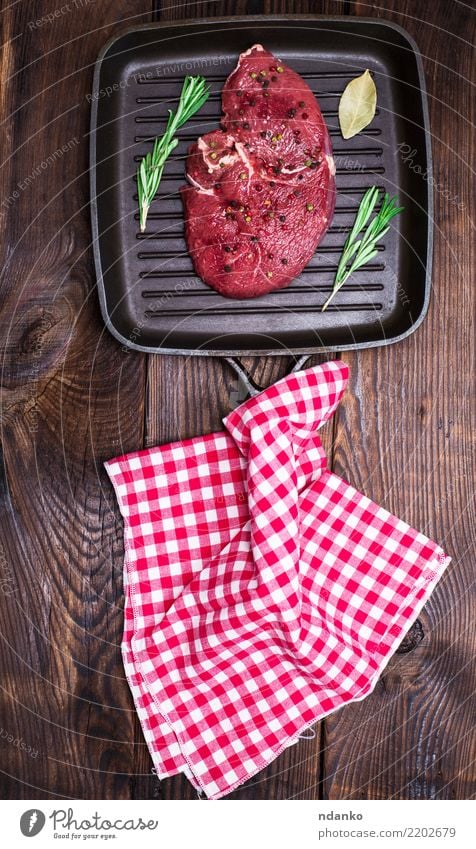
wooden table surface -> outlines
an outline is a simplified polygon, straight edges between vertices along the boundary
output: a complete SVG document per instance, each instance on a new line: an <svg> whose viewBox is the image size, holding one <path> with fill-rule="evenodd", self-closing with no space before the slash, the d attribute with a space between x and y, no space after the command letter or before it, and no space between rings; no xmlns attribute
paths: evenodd
<svg viewBox="0 0 476 849"><path fill-rule="evenodd" d="M344 708L316 726L316 737L286 751L268 768L232 794L231 798L418 799L470 798L476 794L474 715L474 468L471 439L474 428L474 281L471 179L474 156L472 140L475 17L466 3L444 0L397 0L393 2L244 2L154 2L150 0L18 0L1 10L1 192L0 211L2 372L1 377L0 712L1 794L3 798L196 799L185 778L157 781L134 709L121 662L123 540L121 520L101 462L121 452L218 429L236 394L236 379L225 362L215 359L126 354L104 328L100 317L92 257L88 202L89 94L95 57L107 39L130 25L202 16L287 12L377 16L401 24L414 36L422 52L428 87L435 174L435 250L431 306L423 325L407 339L393 346L343 354L351 369L350 388L325 439L332 468L378 502L443 544L454 559L415 627L391 661L370 698ZM290 369L291 359L253 358L243 362L260 385L267 386Z"/></svg>

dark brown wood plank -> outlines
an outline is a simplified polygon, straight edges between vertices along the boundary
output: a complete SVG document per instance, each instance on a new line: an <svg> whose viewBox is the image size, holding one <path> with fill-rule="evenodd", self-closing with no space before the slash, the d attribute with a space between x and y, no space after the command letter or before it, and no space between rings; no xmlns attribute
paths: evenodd
<svg viewBox="0 0 476 849"><path fill-rule="evenodd" d="M186 778L157 782L124 677L119 647L122 630L122 527L112 492L101 465L105 458L143 445L184 438L221 427L221 418L242 399L240 385L227 364L213 358L157 357L125 354L104 329L99 316L89 244L87 153L89 106L87 99L96 53L111 34L150 19L153 2L107 0L83 13L73 10L50 22L43 20L55 3L18 4L0 13L1 45L2 164L0 171L1 334L5 348L1 386L2 418L0 464L0 726L18 742L0 739L0 791L3 798L196 798ZM348 10L392 18L410 29L423 50L429 83L436 172L437 232L433 299L428 317L414 336L392 348L344 356L352 367L351 388L338 416L335 469L371 496L444 543L455 560L421 617L421 625L388 667L372 697L329 718L325 725L325 777L320 773L322 725L314 741L302 741L232 795L236 798L343 798L465 798L475 794L471 661L474 656L470 556L475 531L469 511L474 473L469 440L473 403L470 371L472 296L469 165L474 158L466 128L475 108L469 94L471 24L468 7L438 1L430 9L420 0L398 2L398 13L376 5L336 2L318 4L321 13L334 14ZM202 16L317 11L313 2L226 0L219 2L158 3L161 20ZM267 386L290 369L293 358L247 358L244 363L258 384ZM443 190L462 199L462 209L444 199ZM332 426L323 433L328 454L332 445Z"/></svg>
<svg viewBox="0 0 476 849"><path fill-rule="evenodd" d="M242 385L229 365L215 358L150 356L148 369L147 444L151 445L178 440L221 429L223 416L245 399ZM306 795L308 786L314 788L319 779L320 732L317 726L314 740L301 740L298 745L288 749L272 764L229 796L233 799L263 799L290 798L297 794ZM266 387L281 377L292 367L294 359L285 357L269 358L243 358L241 362L259 386ZM160 797L171 799L196 798L196 794L183 776L162 781L155 791L160 793ZM323 443L330 457L332 438L332 425L322 429ZM325 360L325 356L314 356L309 361L309 366Z"/></svg>
<svg viewBox="0 0 476 849"><path fill-rule="evenodd" d="M311 739L302 739L295 745L284 752L264 770L260 772L227 797L232 799L260 799L264 800L275 799L291 799L296 795L305 794L308 787L314 787L319 774L319 759L320 751L319 726L312 732L316 735Z"/></svg>
<svg viewBox="0 0 476 849"><path fill-rule="evenodd" d="M101 462L110 456L139 446L143 440L145 357L123 354L100 320L90 246L88 164L89 94L94 60L105 41L128 21L139 23L150 19L152 3L117 1L91 5L86 13L66 5L62 14L50 20L46 16L58 7L52 3L12 4L2 11L2 119L7 130L3 135L1 250L2 336L5 351L2 366L2 439L4 467L1 509L2 557L0 706L2 727L33 750L1 739L1 794L3 798L129 798L134 743L145 748L123 672L120 650L122 627L122 532L119 514Z"/></svg>
<svg viewBox="0 0 476 849"><path fill-rule="evenodd" d="M393 657L371 697L332 716L326 722L324 796L333 799L362 798L401 798L422 799L471 798L476 792L474 717L474 538L474 454L470 446L474 427L474 366L471 359L474 341L474 288L471 284L474 240L471 236L471 170L474 159L474 137L469 136L475 101L470 86L475 19L468 6L438 0L430 5L408 0L388 7L354 2L351 11L364 15L375 14L401 24L414 36L423 54L429 94L435 174L435 251L431 306L423 325L407 340L391 347L344 355L351 368L350 389L339 409L334 470L380 503L442 543L454 560L420 617L421 629L413 650ZM458 203L448 201L448 195L459 198Z"/></svg>
<svg viewBox="0 0 476 849"><path fill-rule="evenodd" d="M188 2L169 2L169 0L156 0L156 8L157 16L160 21L166 21L184 19L196 19L208 17L251 15L290 14L322 14L326 15L342 14L346 12L346 0L325 0L317 5L313 0L270 0L207 0L188 0Z"/></svg>
<svg viewBox="0 0 476 849"><path fill-rule="evenodd" d="M147 444L151 445L178 440L221 429L223 416L245 399L242 385L229 365L215 358L150 356L148 368ZM320 731L317 725L315 739L300 741L298 745L288 749L272 764L229 796L234 799L262 799L291 798L297 795L307 798L308 788L312 788L310 798L316 798L315 789L319 781ZM243 358L241 362L259 386L268 386L288 372L295 360L287 357L268 358ZM160 792L164 799L195 798L196 794L186 780L182 776L161 781ZM320 431L324 446L330 457L333 431L331 423ZM318 355L309 359L308 366L318 364L329 357Z"/></svg>
<svg viewBox="0 0 476 849"><path fill-rule="evenodd" d="M148 359L146 419L146 444L150 446L170 441L180 440L222 428L222 417L245 398L242 387L231 367L219 359L189 356L152 356ZM149 798L149 794L168 799L196 799L197 795L189 783L182 775L160 782L149 778L152 763L144 750L138 749L136 763L136 773L143 776L137 783L134 792L139 798ZM164 23L170 20L223 15L250 13L257 10L251 8L255 3L167 3L156 3L156 18ZM289 363L288 358L266 359L250 358L242 362L259 385L267 385L286 373Z"/></svg>

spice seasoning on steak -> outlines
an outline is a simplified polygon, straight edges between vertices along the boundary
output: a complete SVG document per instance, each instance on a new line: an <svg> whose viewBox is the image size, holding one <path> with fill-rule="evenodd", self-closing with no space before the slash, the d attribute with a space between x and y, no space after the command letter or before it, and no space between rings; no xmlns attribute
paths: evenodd
<svg viewBox="0 0 476 849"><path fill-rule="evenodd" d="M225 296L235 298L255 297L286 286L300 273L312 257L332 218L335 200L335 169L328 131L314 95L299 74L286 66L260 45L255 45L240 56L237 67L228 78L222 92L223 118L218 129L201 137L190 147L187 163L188 184L181 189L185 209L187 245L197 272L206 283ZM234 252L226 251L231 243Z"/></svg>

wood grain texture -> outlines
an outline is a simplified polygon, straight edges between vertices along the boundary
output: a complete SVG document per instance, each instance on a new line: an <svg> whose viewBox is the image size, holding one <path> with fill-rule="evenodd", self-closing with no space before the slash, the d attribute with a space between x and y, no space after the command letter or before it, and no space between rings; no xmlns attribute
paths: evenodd
<svg viewBox="0 0 476 849"><path fill-rule="evenodd" d="M223 417L246 398L240 383L230 366L216 358L176 357L158 357L150 356L148 368L147 418L147 444L151 445L188 438L192 436L221 429ZM281 799L306 794L308 788L312 788L310 799L315 797L315 788L319 785L320 741L320 730L317 724L315 739L300 741L298 745L288 749L265 770L232 793L229 799ZM288 372L294 364L294 358L253 358L242 358L241 362L257 385L264 387L270 385ZM169 799L197 798L190 784L181 776L161 781L160 796ZM330 457L333 435L332 422L321 431L324 446ZM310 358L309 366L324 361L327 357L320 355Z"/></svg>
<svg viewBox="0 0 476 849"><path fill-rule="evenodd" d="M150 356L148 366L147 421L146 438L148 445L183 439L222 428L222 418L246 398L242 386L230 366L216 358L176 357L158 357ZM318 727L314 740L304 741L286 751L267 769L235 791L230 797L235 799L272 798L288 798L319 782L320 732ZM171 4L157 3L157 16L160 21L207 16L280 13L286 12L309 13L313 3L233 2ZM289 372L295 361L293 357L249 357L240 360L256 384L265 388ZM161 782L161 792L165 798L194 798L195 794L181 776ZM322 431L324 447L330 452L333 433L331 424ZM309 359L309 366L329 358L324 355ZM343 4L323 4L322 12L332 13L330 6L336 7Z"/></svg>
<svg viewBox="0 0 476 849"><path fill-rule="evenodd" d="M410 652L393 657L371 697L328 718L326 722L324 798L400 798L421 799L472 798L476 792L474 720L475 711L474 550L474 452L471 442L474 431L474 290L472 279L474 236L471 244L471 183L474 148L468 129L475 116L470 83L475 21L465 6L436 2L430 8L414 2L400 2L396 13L372 4L352 3L352 13L377 14L403 25L415 37L423 55L429 95L435 175L435 250L431 307L422 326L405 341L392 347L344 355L351 368L350 388L338 412L334 470L383 505L443 544L454 560L421 615L422 637Z"/></svg>
<svg viewBox="0 0 476 849"><path fill-rule="evenodd" d="M329 15L345 13L347 4L345 0L323 0L319 2L312 0L188 0L188 2L172 2L172 0L156 0L156 13L158 20L164 21L210 17L226 16L230 17L244 15L283 14L322 14Z"/></svg>
<svg viewBox="0 0 476 849"><path fill-rule="evenodd" d="M7 128L2 147L2 261L2 442L5 474L1 515L2 553L0 706L2 727L27 746L1 739L1 794L3 798L129 798L134 742L145 749L123 671L119 646L122 629L122 525L101 463L112 454L139 446L144 436L145 358L123 354L100 322L90 248L88 165L89 94L94 60L105 40L129 18L138 23L151 17L151 3L107 2L95 5L93 21L73 7L51 22L44 19L58 4L31 1L2 9L2 115Z"/></svg>

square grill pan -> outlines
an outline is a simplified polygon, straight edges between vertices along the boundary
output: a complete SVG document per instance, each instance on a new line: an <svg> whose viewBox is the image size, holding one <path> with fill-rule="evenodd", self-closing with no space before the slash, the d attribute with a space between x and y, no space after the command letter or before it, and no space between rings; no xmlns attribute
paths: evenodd
<svg viewBox="0 0 476 849"><path fill-rule="evenodd" d="M147 26L129 30L106 44L96 63L92 96L91 163L91 199L94 252L102 316L110 332L126 347L148 352L223 355L306 353L371 347L401 340L417 327L426 313L429 298L432 239L431 155L425 85L420 54L413 40L400 27L377 19L307 16L255 16ZM301 74L317 97L330 130L337 169L337 202L333 222L311 262L289 287L255 299L235 300L222 297L195 275L185 244L183 210L178 190L184 182L186 151L194 139L218 125L221 113L221 89L242 51L258 41ZM155 136L163 134L168 108L175 108L185 74L203 74L211 84L211 96L202 109L179 131L179 144L166 166L158 195L150 210L146 234L139 233L135 171ZM320 309L330 291L340 254L364 191L374 184L397 196L405 208L379 247L378 257L351 277L324 314ZM369 127L351 140L342 140L338 125L338 101L347 82L367 68L373 73L378 93L377 115Z"/></svg>

